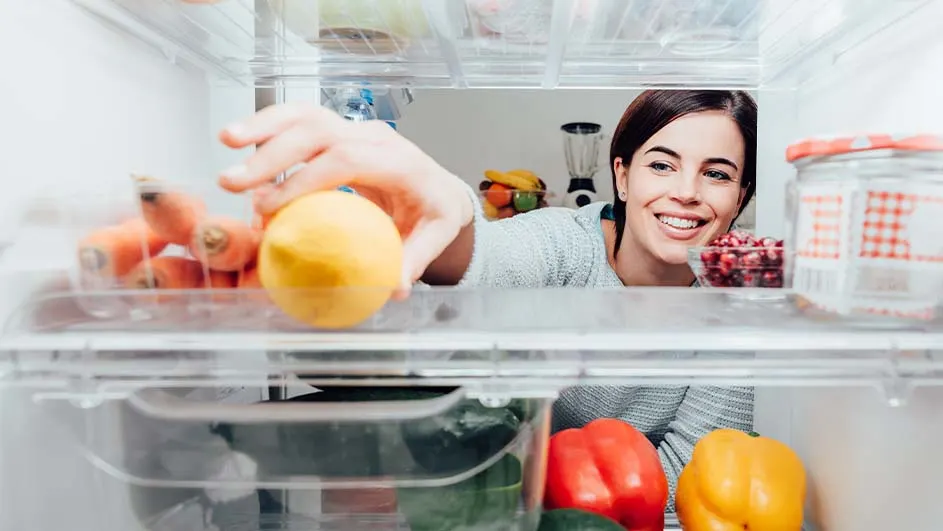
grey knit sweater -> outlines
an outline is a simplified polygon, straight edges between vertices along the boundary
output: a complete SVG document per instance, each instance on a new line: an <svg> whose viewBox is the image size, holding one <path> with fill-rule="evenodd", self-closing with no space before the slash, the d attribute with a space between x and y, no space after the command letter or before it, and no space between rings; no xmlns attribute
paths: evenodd
<svg viewBox="0 0 943 531"><path fill-rule="evenodd" d="M548 208L492 223L483 218L480 205L476 197L475 238L473 259L461 283L467 286L518 287L563 287L610 288L624 285L609 265L601 225L601 213L605 204L597 203L578 209ZM553 407L553 431L582 426L593 419L604 417L623 419L647 435L657 448L670 485L669 511L673 511L677 479L683 467L690 460L695 442L715 428L726 427L749 431L753 422L753 389L744 387L685 387L581 386L565 390Z"/></svg>

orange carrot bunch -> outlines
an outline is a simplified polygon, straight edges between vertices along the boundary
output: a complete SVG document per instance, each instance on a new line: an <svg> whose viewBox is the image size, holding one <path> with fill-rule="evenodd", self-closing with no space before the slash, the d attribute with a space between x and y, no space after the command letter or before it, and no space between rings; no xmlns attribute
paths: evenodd
<svg viewBox="0 0 943 531"><path fill-rule="evenodd" d="M217 216L209 216L198 222L193 231L189 245L190 251L203 263L213 270L236 272L241 271L248 265L255 260L261 239L261 233L245 223L229 218Z"/></svg>
<svg viewBox="0 0 943 531"><path fill-rule="evenodd" d="M258 217L251 225L232 218L209 214L203 201L172 187L160 180L144 176L134 176L133 181L142 216L93 231L80 240L77 259L83 278L99 278L109 284L135 290L231 290L235 288L258 290L261 286L254 268L263 229ZM164 254L165 250L174 245L185 248L189 256L172 256ZM168 297L154 296L153 300L164 302ZM213 301L221 301L225 297L214 294Z"/></svg>

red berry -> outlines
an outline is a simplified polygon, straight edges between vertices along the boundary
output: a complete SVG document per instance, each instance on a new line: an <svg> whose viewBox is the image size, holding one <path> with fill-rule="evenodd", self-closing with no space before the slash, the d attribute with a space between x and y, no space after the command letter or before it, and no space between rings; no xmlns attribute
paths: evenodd
<svg viewBox="0 0 943 531"><path fill-rule="evenodd" d="M743 267L748 270L757 268L761 266L763 262L763 258L758 251L750 251L745 253L741 260Z"/></svg>
<svg viewBox="0 0 943 531"><path fill-rule="evenodd" d="M726 283L726 278L723 274L718 271L712 271L706 275L708 285L714 287L723 287Z"/></svg>
<svg viewBox="0 0 943 531"><path fill-rule="evenodd" d="M756 286L757 282L757 277L751 272L744 272L742 275L742 285L745 287L752 287Z"/></svg>
<svg viewBox="0 0 943 531"><path fill-rule="evenodd" d="M756 240L754 236L748 232L741 230L736 230L729 233L734 237L744 246L753 246Z"/></svg>
<svg viewBox="0 0 943 531"><path fill-rule="evenodd" d="M738 257L733 253L728 251L721 254L719 258L719 267L722 273L728 274L734 270L738 265L739 261Z"/></svg>
<svg viewBox="0 0 943 531"><path fill-rule="evenodd" d="M764 287L775 288L781 288L783 285L783 281L781 273L777 271L765 271L762 276L762 284Z"/></svg>
<svg viewBox="0 0 943 531"><path fill-rule="evenodd" d="M777 267L782 265L783 261L783 257L782 250L777 248L772 248L763 251L762 256L764 263L770 266Z"/></svg>
<svg viewBox="0 0 943 531"><path fill-rule="evenodd" d="M702 251L701 256L702 263L706 265L711 265L716 264L719 254L716 250L710 248Z"/></svg>

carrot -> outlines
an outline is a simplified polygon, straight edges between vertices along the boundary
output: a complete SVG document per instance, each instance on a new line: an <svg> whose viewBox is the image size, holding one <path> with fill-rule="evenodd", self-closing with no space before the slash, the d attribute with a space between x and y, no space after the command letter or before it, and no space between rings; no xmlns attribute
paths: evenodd
<svg viewBox="0 0 943 531"><path fill-rule="evenodd" d="M239 277L237 285L241 290L249 291L249 293L243 293L244 300L247 302L262 304L268 304L269 300L267 294L264 290L260 281L257 268L253 267L244 270Z"/></svg>
<svg viewBox="0 0 943 531"><path fill-rule="evenodd" d="M82 272L113 278L123 277L144 259L154 257L161 253L168 243L156 235L142 219L136 218L120 224L99 229L87 235L79 244L78 257Z"/></svg>
<svg viewBox="0 0 943 531"><path fill-rule="evenodd" d="M216 271L210 270L205 275L205 283L211 294L209 299L214 302L230 304L239 302L238 294L231 290L236 287L238 279L238 275L233 272Z"/></svg>
<svg viewBox="0 0 943 531"><path fill-rule="evenodd" d="M160 181L149 177L135 177L142 211L144 219L155 233L169 242L182 245L188 245L194 229L199 220L205 215L206 209L205 204L200 200L179 191L174 190Z"/></svg>
<svg viewBox="0 0 943 531"><path fill-rule="evenodd" d="M210 289L228 289L235 288L238 280L237 275L230 272L210 270L206 278L207 282L206 283Z"/></svg>
<svg viewBox="0 0 943 531"><path fill-rule="evenodd" d="M259 277L257 268L253 267L245 270L241 274L237 284L239 288L246 289L260 289L262 286Z"/></svg>
<svg viewBox="0 0 943 531"><path fill-rule="evenodd" d="M255 260L260 242L260 233L244 223L233 219L219 216L211 216L200 222L195 229L189 246L191 251L196 258L213 270L224 271L240 271Z"/></svg>
<svg viewBox="0 0 943 531"><path fill-rule="evenodd" d="M125 286L132 289L190 289L204 287L203 266L199 262L188 258L169 256L161 256L142 262L128 274L125 280Z"/></svg>

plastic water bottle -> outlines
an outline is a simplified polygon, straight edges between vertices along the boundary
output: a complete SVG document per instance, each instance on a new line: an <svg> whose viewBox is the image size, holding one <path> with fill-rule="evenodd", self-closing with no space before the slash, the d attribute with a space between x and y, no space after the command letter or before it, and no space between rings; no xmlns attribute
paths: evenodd
<svg viewBox="0 0 943 531"><path fill-rule="evenodd" d="M378 119L374 106L373 92L368 89L356 89L350 88L337 91L332 99L332 103L337 112L347 120L358 122L362 122ZM360 195L352 188L344 185L337 187L338 190L356 195ZM388 120L386 123L396 130L396 123Z"/></svg>
<svg viewBox="0 0 943 531"><path fill-rule="evenodd" d="M373 103L373 93L368 89L357 88L340 89L333 97L332 102L334 107L341 116L350 121L361 122L378 119Z"/></svg>

